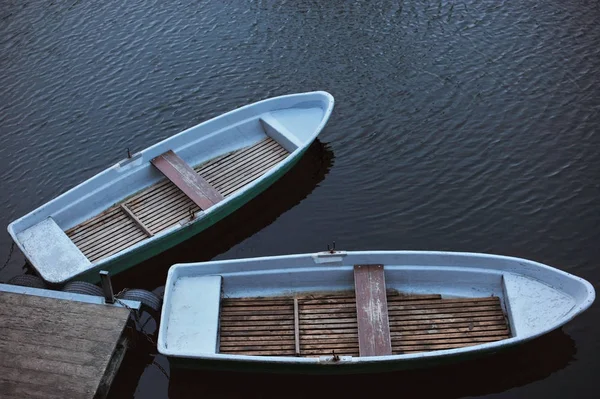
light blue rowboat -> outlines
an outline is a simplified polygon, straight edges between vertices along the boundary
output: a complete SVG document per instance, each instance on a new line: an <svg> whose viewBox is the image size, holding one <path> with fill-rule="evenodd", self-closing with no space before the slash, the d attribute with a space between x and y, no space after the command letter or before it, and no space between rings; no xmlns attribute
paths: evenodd
<svg viewBox="0 0 600 399"><path fill-rule="evenodd" d="M317 253L172 265L168 273L158 339L158 351L168 357L173 366L252 371L311 373L356 373L418 368L491 353L523 343L560 327L587 309L595 300L595 291L590 283L576 276L530 260L489 254L411 251L375 251L355 252L334 251Z"/></svg>
<svg viewBox="0 0 600 399"><path fill-rule="evenodd" d="M242 206L268 187L296 163L325 126L333 109L334 99L329 93L319 91L275 97L242 107L197 125L134 154L9 224L8 231L16 244L42 278L51 283L63 283L74 278L91 281L97 280L97 270L104 269L116 274L175 245L204 230Z"/></svg>

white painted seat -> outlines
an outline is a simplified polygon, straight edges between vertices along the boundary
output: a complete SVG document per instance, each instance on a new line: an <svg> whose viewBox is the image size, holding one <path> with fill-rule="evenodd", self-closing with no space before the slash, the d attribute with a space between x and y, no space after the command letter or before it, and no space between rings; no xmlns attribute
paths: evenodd
<svg viewBox="0 0 600 399"><path fill-rule="evenodd" d="M165 305L171 309L168 320L162 322L168 322L169 327L167 331L166 346L169 350L201 354L213 354L218 352L218 331L222 277L217 275L200 277L186 277L179 279L171 294L170 303Z"/></svg>
<svg viewBox="0 0 600 399"><path fill-rule="evenodd" d="M509 319L513 336L526 337L538 333L544 329L547 325L558 322L576 306L576 302L574 298L540 281L528 277L507 273L503 277L505 296Z"/></svg>
<svg viewBox="0 0 600 399"><path fill-rule="evenodd" d="M90 268L91 263L88 259L71 240L52 218L48 217L40 222L20 232L17 236L23 248L25 255L31 263L36 265L37 270L43 279L49 282L62 282Z"/></svg>
<svg viewBox="0 0 600 399"><path fill-rule="evenodd" d="M298 140L294 134L269 113L266 113L261 116L260 121L264 131L267 135L280 143L287 151L291 153L297 149L297 148L302 146L302 143Z"/></svg>

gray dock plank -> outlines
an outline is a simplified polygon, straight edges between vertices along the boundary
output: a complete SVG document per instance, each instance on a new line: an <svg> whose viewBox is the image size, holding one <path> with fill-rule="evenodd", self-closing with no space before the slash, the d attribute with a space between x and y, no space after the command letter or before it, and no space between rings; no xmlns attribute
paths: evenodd
<svg viewBox="0 0 600 399"><path fill-rule="evenodd" d="M0 391L3 397L38 398L93 398L96 393L129 318L129 310L123 308L28 295L0 292L0 335L4 336L0 343Z"/></svg>

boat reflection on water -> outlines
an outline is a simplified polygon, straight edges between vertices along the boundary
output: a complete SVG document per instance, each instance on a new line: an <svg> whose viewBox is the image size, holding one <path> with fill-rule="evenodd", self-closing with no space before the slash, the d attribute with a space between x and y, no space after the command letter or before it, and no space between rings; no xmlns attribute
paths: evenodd
<svg viewBox="0 0 600 399"><path fill-rule="evenodd" d="M132 287L148 289L161 291L164 285L169 267L176 263L207 261L224 252L268 226L284 213L305 199L324 179L333 164L334 155L328 145L323 144L317 138L294 167L265 191L233 213L209 228L188 240L114 277L113 286L117 289Z"/></svg>
<svg viewBox="0 0 600 399"><path fill-rule="evenodd" d="M206 399L215 398L302 398L313 397L333 398L356 397L357 393L367 392L370 397L388 397L390 392L408 393L410 397L458 398L468 396L476 396L497 393L538 381L567 366L576 354L575 342L561 328L536 339L511 349L479 359L475 359L451 365L417 370L378 374L343 376L278 375L237 373L204 372L175 369L171 370L168 394L169 398L182 398L201 397ZM161 364L165 364L166 360L162 359Z"/></svg>

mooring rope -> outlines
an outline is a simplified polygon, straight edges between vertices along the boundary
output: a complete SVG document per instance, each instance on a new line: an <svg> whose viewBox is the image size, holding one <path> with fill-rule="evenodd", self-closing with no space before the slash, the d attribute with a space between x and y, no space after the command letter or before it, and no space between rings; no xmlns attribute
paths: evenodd
<svg viewBox="0 0 600 399"><path fill-rule="evenodd" d="M148 342L154 346L156 346L156 343L150 334L146 333L143 328L147 322L140 326L140 322L139 313L137 309L132 308L120 299L118 297L128 290L127 288L123 288L115 297L115 302L119 304L130 311L133 316L134 325L136 329L141 335L145 337Z"/></svg>
<svg viewBox="0 0 600 399"><path fill-rule="evenodd" d="M10 261L14 250L15 244L13 241L10 248L8 257L6 261L2 267L0 267L0 272L8 265Z"/></svg>
<svg viewBox="0 0 600 399"><path fill-rule="evenodd" d="M165 376L169 381L170 379L170 377L166 370L155 360L157 359L153 359L152 364L156 366Z"/></svg>

